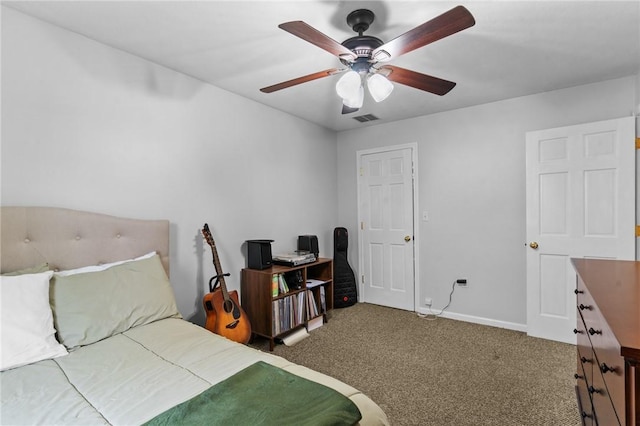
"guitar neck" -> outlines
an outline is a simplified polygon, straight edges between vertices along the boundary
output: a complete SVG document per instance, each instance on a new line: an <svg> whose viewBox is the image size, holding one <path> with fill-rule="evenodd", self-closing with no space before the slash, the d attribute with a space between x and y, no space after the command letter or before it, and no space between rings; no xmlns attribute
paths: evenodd
<svg viewBox="0 0 640 426"><path fill-rule="evenodd" d="M205 223L202 232L205 239L211 248L213 261L217 276L217 280L219 284L225 300L229 300L229 297L222 269L214 240L209 229L208 224Z"/></svg>
<svg viewBox="0 0 640 426"><path fill-rule="evenodd" d="M214 243L211 247L213 258L213 262L220 285L224 293L227 293L226 285L225 281L224 276L215 245Z"/></svg>

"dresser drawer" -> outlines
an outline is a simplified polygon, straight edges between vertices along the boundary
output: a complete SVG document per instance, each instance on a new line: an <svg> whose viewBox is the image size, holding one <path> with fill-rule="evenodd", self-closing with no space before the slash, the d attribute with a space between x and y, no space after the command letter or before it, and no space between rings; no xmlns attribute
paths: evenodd
<svg viewBox="0 0 640 426"><path fill-rule="evenodd" d="M612 332L587 291L582 295L584 309L580 309L584 327L594 353L592 357L593 376L593 386L597 385L602 388L602 394L610 398L620 423L625 425L625 393L624 358L620 356L620 347ZM579 346L587 344L580 341L583 334L579 333ZM597 406L595 411L600 415ZM594 406L596 401L594 397Z"/></svg>
<svg viewBox="0 0 640 426"><path fill-rule="evenodd" d="M580 356L578 356L577 363L577 371L575 375L576 383L576 393L579 410L582 420L583 426L596 426L594 413L590 394L588 391L588 384L585 372L584 372Z"/></svg>
<svg viewBox="0 0 640 426"><path fill-rule="evenodd" d="M579 366L578 371L578 375L581 369L584 371L586 380L588 384L592 384L592 378L594 366L596 362L593 352L590 338L587 332L581 312L577 309L577 316L576 327L574 330L577 336L577 346L578 362Z"/></svg>
<svg viewBox="0 0 640 426"><path fill-rule="evenodd" d="M588 290L580 280L578 280L577 288L576 293L576 301L577 309L581 314L585 324L588 326L595 321L593 314L597 309L594 301Z"/></svg>
<svg viewBox="0 0 640 426"><path fill-rule="evenodd" d="M619 421L619 420L611 398L600 372L594 369L593 384L588 388L588 392L591 394L593 409L599 426L604 426L625 425Z"/></svg>
<svg viewBox="0 0 640 426"><path fill-rule="evenodd" d="M586 375L588 388L592 392L592 401L599 424L610 425L625 424L625 393L624 360L620 355L620 348L613 334L587 289L578 280L577 308L579 312L576 331L577 331L578 354L582 360ZM592 368L591 374L587 371Z"/></svg>
<svg viewBox="0 0 640 426"><path fill-rule="evenodd" d="M618 355L621 349L616 345L616 341L612 337L611 331L604 325L602 335L592 336L593 349L595 354L596 361L593 366L593 372L594 382L601 381L604 385L615 409L618 418L621 424L625 425L625 371L624 358Z"/></svg>

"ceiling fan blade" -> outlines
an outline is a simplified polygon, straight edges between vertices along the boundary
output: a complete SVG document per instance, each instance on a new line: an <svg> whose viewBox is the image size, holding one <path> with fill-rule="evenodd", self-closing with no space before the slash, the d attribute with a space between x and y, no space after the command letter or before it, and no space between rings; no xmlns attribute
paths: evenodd
<svg viewBox="0 0 640 426"><path fill-rule="evenodd" d="M470 27L475 24L475 19L465 7L458 6L429 21L428 21L384 44L373 51L371 56L374 61L386 61L419 48Z"/></svg>
<svg viewBox="0 0 640 426"><path fill-rule="evenodd" d="M357 55L339 43L302 21L291 21L279 25L280 28L302 39L319 47L332 54L348 61L353 61L357 59Z"/></svg>
<svg viewBox="0 0 640 426"><path fill-rule="evenodd" d="M266 87L260 89L261 92L266 93L271 93L283 89L307 82L337 74L345 70L344 69L332 68L297 78Z"/></svg>
<svg viewBox="0 0 640 426"><path fill-rule="evenodd" d="M390 73L386 76L388 80L401 84L442 96L446 94L456 86L456 83L428 75L391 65L385 65L379 69Z"/></svg>

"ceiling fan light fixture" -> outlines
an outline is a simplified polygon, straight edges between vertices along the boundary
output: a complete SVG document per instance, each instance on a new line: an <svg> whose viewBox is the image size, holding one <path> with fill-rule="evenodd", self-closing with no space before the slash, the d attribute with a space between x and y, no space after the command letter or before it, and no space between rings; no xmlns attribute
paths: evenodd
<svg viewBox="0 0 640 426"><path fill-rule="evenodd" d="M364 89L362 85L360 85L356 93L353 97L347 98L343 98L343 104L348 107L350 108L354 108L358 109L362 107L364 100Z"/></svg>
<svg viewBox="0 0 640 426"><path fill-rule="evenodd" d="M359 95L359 91L362 87L361 77L356 71L350 70L343 75L338 81L336 85L336 91L339 96L343 99L355 99Z"/></svg>
<svg viewBox="0 0 640 426"><path fill-rule="evenodd" d="M393 84L385 77L380 74L376 73L374 74L370 74L367 79L367 84L369 92L373 98L376 102L380 102L386 99L390 95L394 88Z"/></svg>

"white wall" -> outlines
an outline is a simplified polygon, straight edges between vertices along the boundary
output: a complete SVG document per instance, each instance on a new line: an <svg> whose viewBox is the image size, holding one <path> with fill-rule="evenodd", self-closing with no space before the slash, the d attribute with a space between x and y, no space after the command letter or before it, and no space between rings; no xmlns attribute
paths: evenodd
<svg viewBox="0 0 640 426"><path fill-rule="evenodd" d="M239 289L241 269L245 266L244 240L260 238L274 239L273 252L294 251L298 234L318 234L321 254L333 256L332 232L337 223L336 137L335 133L178 73L3 7L2 12L2 86L1 205L59 206L135 218L166 219L171 221L171 278L182 315L202 321L201 302L209 277L215 274L208 245L203 244L198 230L208 221L225 271L233 274L227 281L229 287Z"/></svg>
<svg viewBox="0 0 640 426"><path fill-rule="evenodd" d="M1 204L62 206L136 218L161 218L171 220L171 278L182 314L202 322L201 301L208 279L214 272L208 247L203 247L198 231L205 221L210 224L231 289L239 287L240 270L245 266L243 241L256 238L275 238L274 252L293 250L297 234L318 234L322 255L332 256L332 231L335 226L347 226L351 235L349 257L352 267L357 267L356 150L416 141L419 154L419 211L429 210L431 221L419 223L421 282L419 300L432 296L435 309L446 305L453 278L469 277L469 287L457 289L449 312L517 327L525 324L525 210L524 135L527 131L627 116L640 108L640 76L493 103L384 125L370 126L338 134L159 66L2 7L2 75ZM285 181L291 185L285 190L272 189Z"/></svg>
<svg viewBox="0 0 640 426"><path fill-rule="evenodd" d="M424 297L432 297L435 312L446 305L455 278L466 277L469 283L467 288L457 287L448 311L455 317L523 330L526 323L525 226L525 133L529 131L628 116L634 113L636 105L636 76L482 105L398 122L338 133L338 148L339 222L348 229L354 241L350 246L349 260L352 265L358 265L357 240L356 169L356 151L365 149L417 142L419 155L418 212L428 210L430 221L420 223L418 229L420 278L418 299L423 307ZM437 102L437 97L424 100Z"/></svg>

